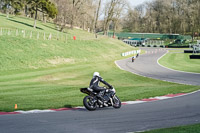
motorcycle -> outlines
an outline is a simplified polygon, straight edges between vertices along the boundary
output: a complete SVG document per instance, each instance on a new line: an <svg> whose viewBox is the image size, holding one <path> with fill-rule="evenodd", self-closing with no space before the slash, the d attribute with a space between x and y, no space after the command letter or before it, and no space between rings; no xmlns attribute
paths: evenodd
<svg viewBox="0 0 200 133"><path fill-rule="evenodd" d="M90 88L80 88L80 91L83 93L87 94L89 96L85 96L83 100L83 103L86 109L90 110L88 111L92 111L96 110L97 107L99 107L99 108L112 106L117 109L121 107L121 103L120 99L116 96L116 92L115 88L106 88L106 90L103 96L102 96L104 100L102 101L103 100L98 97L97 98L97 93L95 92Z"/></svg>

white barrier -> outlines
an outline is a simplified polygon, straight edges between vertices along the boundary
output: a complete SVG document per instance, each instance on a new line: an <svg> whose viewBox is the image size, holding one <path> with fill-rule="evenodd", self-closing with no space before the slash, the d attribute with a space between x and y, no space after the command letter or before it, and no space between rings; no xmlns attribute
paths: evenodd
<svg viewBox="0 0 200 133"><path fill-rule="evenodd" d="M148 47L161 47L165 48L164 41L158 40L160 41L156 40L150 40L146 41L142 40L143 41L139 40L123 40L123 42L132 46L136 46L134 47L138 46L139 43L139 46Z"/></svg>
<svg viewBox="0 0 200 133"><path fill-rule="evenodd" d="M200 45L200 40L197 40L197 45Z"/></svg>
<svg viewBox="0 0 200 133"><path fill-rule="evenodd" d="M121 54L122 56L126 56L134 54L140 54L141 52L141 50L136 50L127 52Z"/></svg>

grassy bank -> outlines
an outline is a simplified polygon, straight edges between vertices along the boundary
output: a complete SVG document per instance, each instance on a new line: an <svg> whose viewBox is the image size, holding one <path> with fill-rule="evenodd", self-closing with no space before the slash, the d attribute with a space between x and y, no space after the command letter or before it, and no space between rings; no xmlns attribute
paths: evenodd
<svg viewBox="0 0 200 133"><path fill-rule="evenodd" d="M200 124L196 124L196 125L183 126L179 127L169 128L165 129L161 129L155 130L144 132L142 133L200 133Z"/></svg>
<svg viewBox="0 0 200 133"><path fill-rule="evenodd" d="M82 101L84 94L80 93L79 88L88 86L91 78L94 71L98 71L104 79L115 87L118 95L122 101L132 100L145 98L173 93L190 92L199 89L199 87L183 85L155 80L148 78L141 77L119 69L114 63L115 60L122 59L121 53L133 50L135 49L127 45L120 41L101 36L97 39L95 39L93 34L80 30L67 30L67 33L59 33L78 37L77 41L69 38L66 42L62 40L48 40L24 38L19 36L11 35L4 35L0 36L0 111L14 111L14 105L17 104L19 110L41 109L54 108L78 106L82 105ZM7 20L4 15L0 15L0 26L13 28L20 27L21 29L32 30L31 26L34 22L30 19L11 16L12 21ZM37 22L38 29L33 29L37 32L42 31L54 33L58 32L53 24L49 23L45 24L41 22Z"/></svg>
<svg viewBox="0 0 200 133"><path fill-rule="evenodd" d="M198 59L191 59L190 60L189 55L191 55L191 53L183 53L184 50L173 50L168 53L162 58L159 61L160 64L166 67L173 69L187 72L191 72L200 73L200 60Z"/></svg>

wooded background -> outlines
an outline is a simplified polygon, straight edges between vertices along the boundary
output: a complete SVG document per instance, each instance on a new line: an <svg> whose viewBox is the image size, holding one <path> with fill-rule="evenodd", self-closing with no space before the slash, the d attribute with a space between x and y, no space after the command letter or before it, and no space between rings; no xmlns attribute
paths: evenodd
<svg viewBox="0 0 200 133"><path fill-rule="evenodd" d="M200 28L200 4L199 0L154 0L150 2L147 2L133 8L128 1L124 0L0 0L0 11L6 14L9 19L9 14L26 16L35 19L33 26L35 29L37 27L36 20L43 21L45 24L46 21L55 23L56 28L61 32L69 28L73 29L74 27L83 29L96 34L98 32L103 32L104 35L108 35L108 31L113 31L113 36L117 32L121 32L123 31L128 32L151 33L158 33L179 34L195 36L199 36Z"/></svg>

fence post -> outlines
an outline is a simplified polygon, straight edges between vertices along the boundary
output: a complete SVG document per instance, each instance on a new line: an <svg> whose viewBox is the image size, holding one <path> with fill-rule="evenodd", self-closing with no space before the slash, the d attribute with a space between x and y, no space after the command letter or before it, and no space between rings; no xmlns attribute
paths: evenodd
<svg viewBox="0 0 200 133"><path fill-rule="evenodd" d="M30 34L30 40L32 37L32 30Z"/></svg>
<svg viewBox="0 0 200 133"><path fill-rule="evenodd" d="M10 35L10 30L8 28L8 35Z"/></svg>
<svg viewBox="0 0 200 133"><path fill-rule="evenodd" d="M24 32L23 37L24 39L26 37L25 33L26 34L24 29L23 34Z"/></svg>
<svg viewBox="0 0 200 133"><path fill-rule="evenodd" d="M50 35L49 34L48 40L51 40L52 36L51 32Z"/></svg>
<svg viewBox="0 0 200 133"><path fill-rule="evenodd" d="M16 29L16 36L18 36L18 29Z"/></svg>

